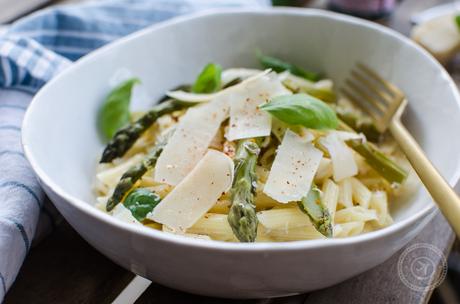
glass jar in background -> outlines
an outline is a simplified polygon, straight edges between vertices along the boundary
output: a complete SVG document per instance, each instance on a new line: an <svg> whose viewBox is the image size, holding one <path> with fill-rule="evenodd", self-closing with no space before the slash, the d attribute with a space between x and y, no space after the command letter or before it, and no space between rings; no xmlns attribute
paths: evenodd
<svg viewBox="0 0 460 304"><path fill-rule="evenodd" d="M396 0L329 0L329 9L339 12L367 19L375 20L384 18L388 16L392 13L394 9L396 4Z"/></svg>

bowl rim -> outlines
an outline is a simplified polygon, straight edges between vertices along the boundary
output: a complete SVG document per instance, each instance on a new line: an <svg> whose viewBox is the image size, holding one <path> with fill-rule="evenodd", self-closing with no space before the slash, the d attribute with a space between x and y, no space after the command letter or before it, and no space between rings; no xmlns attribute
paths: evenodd
<svg viewBox="0 0 460 304"><path fill-rule="evenodd" d="M441 78L445 80L453 92L457 107L460 107L460 95L455 84L445 69L425 50L410 39L391 29L372 22L354 17L319 9L305 8L229 8L209 9L199 12L175 17L163 22L149 26L119 39L104 46L77 60L73 65L62 72L43 87L33 98L24 116L21 135L23 149L26 157L35 173L43 184L60 197L68 204L96 220L100 221L114 229L120 229L159 241L172 243L176 245L202 249L228 251L256 252L317 249L327 247L360 244L374 240L383 239L404 229L418 221L433 214L437 208L433 202L417 212L402 220L382 229L355 236L343 238L303 240L290 242L250 243L227 242L210 240L198 240L151 229L141 226L128 223L118 220L96 208L90 203L75 197L68 193L52 180L40 166L28 144L30 126L30 121L38 102L48 89L63 76L73 71L76 66L91 60L95 57L119 45L124 44L162 28L209 16L234 14L245 15L287 15L308 17L313 16L325 18L338 22L342 22L358 26L363 26L398 40L403 44L408 45L419 52L439 70ZM449 180L449 185L454 186L460 177L460 162Z"/></svg>

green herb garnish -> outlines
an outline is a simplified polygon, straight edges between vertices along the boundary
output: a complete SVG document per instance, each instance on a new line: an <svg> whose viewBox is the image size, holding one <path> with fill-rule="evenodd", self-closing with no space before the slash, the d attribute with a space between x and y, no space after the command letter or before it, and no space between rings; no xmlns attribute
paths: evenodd
<svg viewBox="0 0 460 304"><path fill-rule="evenodd" d="M222 66L215 64L211 63L206 65L202 71L197 78L192 88L192 92L197 93L212 93L221 90L221 80Z"/></svg>
<svg viewBox="0 0 460 304"><path fill-rule="evenodd" d="M139 221L143 221L148 213L152 211L161 200L161 198L155 193L147 189L143 188L139 188L130 192L125 199L123 203L124 206L131 211L132 215Z"/></svg>
<svg viewBox="0 0 460 304"><path fill-rule="evenodd" d="M318 129L335 129L338 124L338 120L334 111L324 102L307 94L295 94L291 95L283 95L274 98L267 103L260 106L261 109L266 111L280 120L291 125L301 125L307 128Z"/></svg>
<svg viewBox="0 0 460 304"><path fill-rule="evenodd" d="M456 15L458 16L455 16L455 21L460 32L460 15Z"/></svg>
<svg viewBox="0 0 460 304"><path fill-rule="evenodd" d="M262 66L267 69L269 68L278 73L286 70L293 74L311 81L318 81L320 77L317 73L313 72L307 71L297 66L274 57L264 55L258 51L257 56Z"/></svg>
<svg viewBox="0 0 460 304"><path fill-rule="evenodd" d="M135 77L124 82L111 91L105 100L99 114L99 125L102 133L106 139L112 138L116 131L128 124L130 120L130 114L129 107L132 89L137 84L141 81Z"/></svg>

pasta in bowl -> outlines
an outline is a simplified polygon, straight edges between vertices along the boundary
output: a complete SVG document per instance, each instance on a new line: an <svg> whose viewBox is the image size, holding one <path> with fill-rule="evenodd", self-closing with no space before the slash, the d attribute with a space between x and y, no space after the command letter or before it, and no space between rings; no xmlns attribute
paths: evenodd
<svg viewBox="0 0 460 304"><path fill-rule="evenodd" d="M324 128L305 127L311 136L304 135L300 123L283 125L285 131L276 137L274 126L283 121L271 109L260 107L271 118L270 141L263 135L255 169L258 182L254 196L257 219L257 234L254 243L218 241L228 239L239 242L228 221L231 190L199 218L191 227L209 219L216 224L205 231L179 230L142 218L151 212L158 196L162 202L179 186L155 181L155 169L148 169L132 188L126 179L128 191L109 213L105 206L121 177L131 166L139 165L161 139L172 140L189 111L209 104L209 96L233 88L239 90L236 85L221 89L237 75L243 81L264 71L253 54L256 49L291 62L291 73L293 64L320 72L333 80L334 90L342 84L354 64L361 61L376 69L387 79L402 89L410 101L405 122L429 157L452 184L458 181L460 141L450 140L447 146L445 135L460 128L460 98L454 83L440 65L409 40L377 24L319 10L296 9L244 10L221 11L181 17L124 38L89 55L58 75L35 96L25 116L22 131L24 152L45 191L63 216L89 244L116 263L133 272L157 283L184 291L218 297L247 298L279 297L328 287L364 272L387 260L419 233L435 215L436 208L422 187L407 199L400 197L411 191L399 192L412 184L411 174L389 138L373 137L364 117L356 118L357 111L347 106L344 98L325 93L330 81L315 81L306 89L287 88L294 95L306 93L328 105L340 120L355 128L354 120L360 121L358 134L363 133L369 143L410 174L401 185L383 180L380 174L364 175L364 170L353 176L373 193L387 189L388 207L394 222L385 228L366 233L375 220L366 220L361 234L350 237L337 237L338 211L347 209L339 202L332 220L332 238L310 229L319 239L285 242L294 238L294 217L273 216L271 236L264 240L267 222L264 213L292 207L303 225L312 226L310 217L299 209L297 201L265 207L256 204L265 196L267 204L273 200L263 191L287 131L303 145L311 144L322 153L322 158L329 158L318 142L332 131L353 133L341 128L328 125ZM159 118L152 124L155 114L146 117L134 132L126 133L123 143L107 155L132 147L96 169L104 147L97 129L98 123L110 141L116 131L150 112L150 106L163 96L167 89L181 92L173 98L185 102L193 97L192 105ZM112 89L109 80L124 68L143 81L134 87L132 105L134 111L136 92L143 87L150 97L144 113L128 113L124 96L131 92L130 85L105 100L115 103L113 115L97 115L105 98ZM220 86L207 93L199 93L188 87L171 89L181 83L193 83L207 62L218 63L225 67L248 67L259 71L226 70L221 73ZM238 139L224 150L213 146L220 143L211 140L207 149L221 156L212 158L234 165L233 159L223 152L236 152ZM280 79L285 89L287 74L272 67L265 80ZM358 169L371 167L352 147L351 151ZM229 121L224 121L218 129L227 141ZM116 219L123 215L141 218L133 223ZM314 183L324 195L328 193L322 179ZM164 112L168 109L168 101L152 106ZM179 233L200 235L213 241L181 236ZM167 121L177 126L168 138ZM342 181L335 181L332 170L330 181L340 188ZM137 198L125 196L140 187ZM96 196L100 198L101 211L94 207ZM121 125L102 123L104 117ZM351 193L353 206L361 207ZM106 176L106 186L97 178ZM218 215L205 219L206 212ZM148 127L141 137L135 135ZM166 128L157 131L163 121ZM288 226L290 239L284 235ZM121 208L122 214L113 216ZM348 140L340 139L349 147ZM369 184L373 180L381 182Z"/></svg>
<svg viewBox="0 0 460 304"><path fill-rule="evenodd" d="M182 85L166 94L158 103L145 113L128 113L131 90L139 82L136 78L124 81L108 95L99 116L102 133L110 140L104 150L98 167L94 189L97 196L97 208L123 221L191 238L235 242L274 242L347 237L383 228L393 223L389 207L394 199L411 193L417 183L409 165L390 136L379 132L369 117L346 98L335 93L332 81L285 61L258 53L258 57L265 70L234 68L224 70L217 64L207 64L192 85Z"/></svg>

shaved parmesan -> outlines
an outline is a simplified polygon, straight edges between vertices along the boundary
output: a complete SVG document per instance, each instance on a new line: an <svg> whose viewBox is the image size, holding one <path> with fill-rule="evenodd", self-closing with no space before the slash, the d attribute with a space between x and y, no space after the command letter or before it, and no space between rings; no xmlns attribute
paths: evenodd
<svg viewBox="0 0 460 304"><path fill-rule="evenodd" d="M219 93L209 94L203 94L191 93L178 90L180 91L168 91L166 94L168 97L181 101L193 103L208 102L215 98L218 94Z"/></svg>
<svg viewBox="0 0 460 304"><path fill-rule="evenodd" d="M117 205L112 212L113 217L117 218L125 222L130 223L141 225L141 223L135 219L130 210L127 209L124 205L120 203L120 204Z"/></svg>
<svg viewBox="0 0 460 304"><path fill-rule="evenodd" d="M226 77L232 77L232 75L243 75L245 80L236 86L231 87L215 93L207 94L195 93L187 92L179 90L175 91L169 91L165 94L169 97L180 101L194 103L208 102L214 99L218 96L230 90L236 89L239 86L244 86L245 84L263 76L269 73L269 69L264 71L253 69L229 69ZM222 78L225 76L223 74ZM223 81L224 85L226 83Z"/></svg>
<svg viewBox="0 0 460 304"><path fill-rule="evenodd" d="M300 201L309 191L315 174L318 169L323 153L312 145L312 143L308 142L288 129L285 134L282 142L279 148L263 191L266 194L279 202L284 203L295 201Z"/></svg>
<svg viewBox="0 0 460 304"><path fill-rule="evenodd" d="M180 121L176 130L168 142L164 150L158 160L155 168L154 177L155 181L172 185L177 185L191 171L204 155L217 132L221 124L228 117L228 107L225 103L225 95L221 95L210 103L194 108L189 109Z"/></svg>
<svg viewBox="0 0 460 304"><path fill-rule="evenodd" d="M223 71L221 76L222 84L225 85L234 80L238 78L242 79L243 80L260 73L264 71L257 69L237 68L231 68Z"/></svg>
<svg viewBox="0 0 460 304"><path fill-rule="evenodd" d="M221 124L228 116L230 103L233 102L233 92L237 91L241 88L267 75L270 71L265 71L247 79L241 83L218 93L209 103L189 109L180 121L176 130L163 151L159 158L155 168L154 177L155 181L172 185L177 185L194 167L204 155L215 137Z"/></svg>
<svg viewBox="0 0 460 304"><path fill-rule="evenodd" d="M335 181L339 181L345 178L353 176L358 173L358 168L354 158L352 150L339 137L343 135L338 135L337 132L330 132L326 137L320 138L320 143L325 146L329 153L331 157L333 169L333 176Z"/></svg>
<svg viewBox="0 0 460 304"><path fill-rule="evenodd" d="M213 150L209 150L206 154L186 178L173 189L155 208L147 217L159 223L166 225L170 228L182 231L190 227L204 215L217 201L220 196L230 188L232 183L234 166L232 160L223 153Z"/></svg>
<svg viewBox="0 0 460 304"><path fill-rule="evenodd" d="M239 139L266 136L270 135L271 129L271 116L267 113L259 109L259 105L263 104L273 97L286 94L292 94L282 84L277 78L272 75L266 75L260 76L256 75L255 78L250 78L245 82L240 85L231 92L230 105L230 119L229 130L226 138L231 141Z"/></svg>

